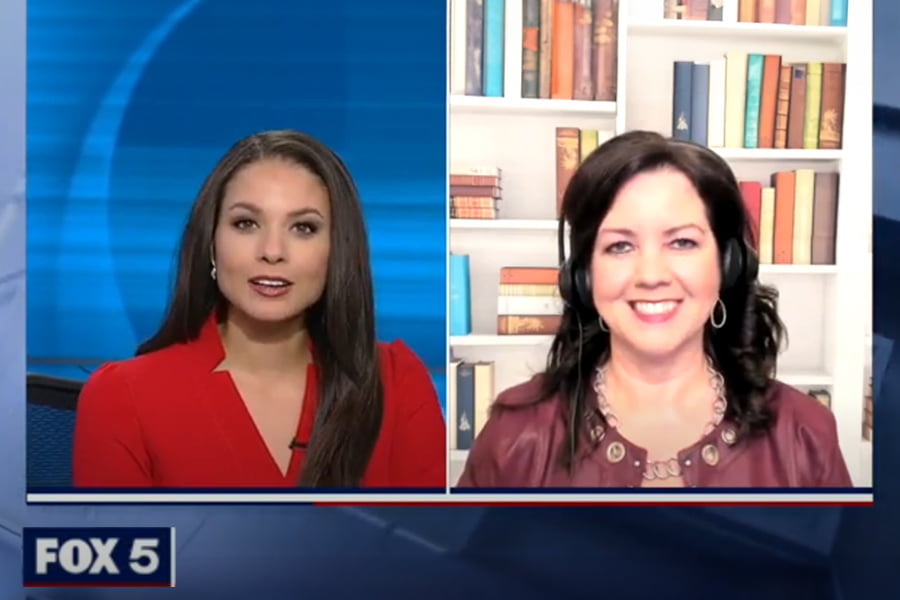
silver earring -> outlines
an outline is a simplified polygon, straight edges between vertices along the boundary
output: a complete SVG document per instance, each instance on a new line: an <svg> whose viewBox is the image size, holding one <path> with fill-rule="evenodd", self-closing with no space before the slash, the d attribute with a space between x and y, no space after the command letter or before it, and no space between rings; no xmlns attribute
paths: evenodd
<svg viewBox="0 0 900 600"><path fill-rule="evenodd" d="M720 329L726 323L727 317L727 313L726 308L720 297L718 298L715 304L710 316L710 320L712 327L716 329ZM721 309L721 318L717 322L716 315L716 311L717 307Z"/></svg>
<svg viewBox="0 0 900 600"><path fill-rule="evenodd" d="M217 270L215 264L213 263L211 268L210 275L213 280L216 280L217 276Z"/></svg>
<svg viewBox="0 0 900 600"><path fill-rule="evenodd" d="M598 321L600 329L605 332L609 332L608 328L605 324L602 318L602 316L600 316L599 318L598 316Z"/></svg>

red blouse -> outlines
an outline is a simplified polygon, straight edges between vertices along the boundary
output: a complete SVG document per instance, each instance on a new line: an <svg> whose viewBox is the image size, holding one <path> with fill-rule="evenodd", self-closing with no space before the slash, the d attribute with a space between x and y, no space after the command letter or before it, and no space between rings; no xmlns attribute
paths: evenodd
<svg viewBox="0 0 900 600"><path fill-rule="evenodd" d="M272 488L297 486L305 451L295 449L286 477L278 468L227 371L214 371L224 358L224 349L214 319L208 320L197 340L123 361L104 364L87 381L79 398L74 436L73 477L76 487L161 487ZM384 398L382 428L361 486L373 488L407 487L444 488L446 484L446 431L437 396L425 366L402 341L379 345ZM308 441L314 421L319 389L317 368L313 364L308 368L305 398L295 440Z"/></svg>

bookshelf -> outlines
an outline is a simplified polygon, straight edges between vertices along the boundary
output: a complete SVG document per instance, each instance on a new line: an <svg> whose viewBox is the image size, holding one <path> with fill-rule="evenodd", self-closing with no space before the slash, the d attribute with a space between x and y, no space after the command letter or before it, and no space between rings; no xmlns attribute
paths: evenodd
<svg viewBox="0 0 900 600"><path fill-rule="evenodd" d="M619 0L616 19L617 93L613 102L521 98L523 1L506 0L504 6L502 97L467 96L454 92L453 69L459 62L459 28L453 26L454 13L466 0L451 0L449 136L450 164L494 165L502 170L502 198L496 219L450 219L450 252L470 256L471 334L449 338L453 359L494 362L493 389L495 394L542 371L551 337L544 335L497 335L497 297L500 268L507 266L557 267L555 128L568 127L598 130L600 140L633 129L651 129L670 136L672 129L673 61L708 62L730 52L780 54L784 63L817 61L847 63L841 149L774 149L714 148L730 164L740 180L767 182L774 171L809 169L840 172L834 265L762 265L760 278L781 291L780 313L788 328L789 344L779 359L778 378L803 390L826 389L830 394L842 451L856 486L871 486L871 443L861 436L865 379L870 359L865 342L870 335L872 175L871 158L872 63L871 6L852 1L846 26L799 25L737 22L737 1L725 0L725 22L664 19L664 0ZM467 452L451 446L451 485L459 478Z"/></svg>

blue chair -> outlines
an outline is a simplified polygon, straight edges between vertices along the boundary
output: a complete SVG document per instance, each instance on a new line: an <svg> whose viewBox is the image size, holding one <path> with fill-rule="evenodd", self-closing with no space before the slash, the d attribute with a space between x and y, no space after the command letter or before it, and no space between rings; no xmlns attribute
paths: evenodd
<svg viewBox="0 0 900 600"><path fill-rule="evenodd" d="M69 379L33 373L28 373L27 379L27 484L29 489L70 488L72 483L71 457L76 405L83 382Z"/></svg>

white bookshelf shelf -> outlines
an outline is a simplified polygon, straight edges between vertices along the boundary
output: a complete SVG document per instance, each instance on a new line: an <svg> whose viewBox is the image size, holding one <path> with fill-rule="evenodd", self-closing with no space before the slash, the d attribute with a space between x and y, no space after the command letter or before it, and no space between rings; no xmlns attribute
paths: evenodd
<svg viewBox="0 0 900 600"><path fill-rule="evenodd" d="M628 24L628 35L634 35L662 37L669 36L702 37L708 40L719 38L736 39L760 39L766 41L815 42L836 43L843 42L847 36L847 27L809 26L778 24L744 23L727 23L707 21L673 20L662 20L651 22L634 21Z"/></svg>
<svg viewBox="0 0 900 600"><path fill-rule="evenodd" d="M563 114L587 116L603 116L610 117L616 115L616 102L563 100L472 96L454 95L450 97L450 113L486 113L500 115L549 114Z"/></svg>
<svg viewBox="0 0 900 600"><path fill-rule="evenodd" d="M506 230L517 231L521 230L534 231L549 231L556 232L558 229L558 221L554 220L524 219L451 219L450 223L451 229L460 230Z"/></svg>
<svg viewBox="0 0 900 600"><path fill-rule="evenodd" d="M546 335L506 335L484 334L471 334L463 336L450 336L450 343L452 347L492 347L515 346L533 346L548 345L552 340L552 336Z"/></svg>
<svg viewBox="0 0 900 600"><path fill-rule="evenodd" d="M713 148L714 151L722 157L729 160L752 161L836 161L841 159L843 155L842 150L798 149L756 149L734 148Z"/></svg>
<svg viewBox="0 0 900 600"><path fill-rule="evenodd" d="M779 289L779 314L788 329L788 344L778 359L780 379L801 389L828 388L841 448L856 485L871 486L871 444L861 438L866 361L865 337L870 305L872 182L871 134L872 74L871 3L850 2L848 27L662 20L664 0L619 0L616 96L613 103L521 98L522 54L522 1L507 0L505 7L503 99L455 95L449 97L449 162L500 167L503 174L503 198L497 220L451 219L449 227L450 252L470 255L470 276L472 335L450 337L455 358L495 362L495 394L542 370L553 336L496 335L499 269L512 265L555 266L558 261L556 244L557 220L552 218L556 193L555 127L597 129L599 141L635 129L647 129L671 136L673 61L709 62L732 52L780 55L785 63L846 62L842 149L776 149L712 148L730 164L738 180L768 182L774 172L802 169L839 173L836 249L837 265L761 265L761 280ZM456 37L463 45L451 43L451 86L464 60L464 37ZM725 13L737 18L736 0L726 0ZM450 458L463 460L467 453L454 450ZM454 6L466 4L464 0L452 0Z"/></svg>

